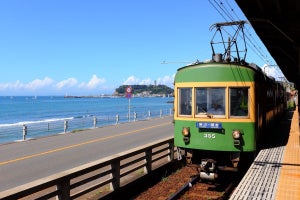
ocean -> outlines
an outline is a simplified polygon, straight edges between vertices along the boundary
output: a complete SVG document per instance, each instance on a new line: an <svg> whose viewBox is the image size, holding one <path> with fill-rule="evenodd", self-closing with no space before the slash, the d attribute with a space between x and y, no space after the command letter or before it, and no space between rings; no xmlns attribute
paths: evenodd
<svg viewBox="0 0 300 200"><path fill-rule="evenodd" d="M168 115L172 115L173 107L173 97L135 97L128 99L123 97L117 98L112 97L86 98L65 98L62 96L22 96L10 97L0 96L0 144L16 141L31 139L49 135L58 134L103 126L117 123L132 122L136 120L143 120L149 118L158 117Z"/></svg>

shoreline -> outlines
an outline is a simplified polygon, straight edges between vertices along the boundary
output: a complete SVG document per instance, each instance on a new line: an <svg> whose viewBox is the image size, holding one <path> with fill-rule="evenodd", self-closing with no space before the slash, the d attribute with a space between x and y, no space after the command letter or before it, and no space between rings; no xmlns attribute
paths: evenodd
<svg viewBox="0 0 300 200"><path fill-rule="evenodd" d="M66 98L126 98L126 96L124 95L119 96L113 95L104 95L96 96L90 95L92 96L87 95L89 96L83 96L71 95L67 95L63 97ZM169 96L157 94L155 95L149 95L143 96L135 95L131 97L134 98L140 97L144 98L160 98L158 97L163 98L173 98L173 96Z"/></svg>

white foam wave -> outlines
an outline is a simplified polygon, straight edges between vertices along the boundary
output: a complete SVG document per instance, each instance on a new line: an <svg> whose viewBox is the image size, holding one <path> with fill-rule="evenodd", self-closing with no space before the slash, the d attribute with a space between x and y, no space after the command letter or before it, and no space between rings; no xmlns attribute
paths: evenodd
<svg viewBox="0 0 300 200"><path fill-rule="evenodd" d="M74 117L71 117L67 118L55 118L42 120L32 121L25 121L19 122L8 124L0 124L0 128L5 127L20 126L24 125L25 123L26 125L31 124L46 123L59 121L68 120L74 119Z"/></svg>

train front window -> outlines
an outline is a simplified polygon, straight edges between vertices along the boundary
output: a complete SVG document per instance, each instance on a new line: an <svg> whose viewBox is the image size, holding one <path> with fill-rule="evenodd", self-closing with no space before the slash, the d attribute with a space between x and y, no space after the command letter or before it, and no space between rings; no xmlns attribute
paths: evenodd
<svg viewBox="0 0 300 200"><path fill-rule="evenodd" d="M202 114L204 117L213 116L220 116L224 117L225 115L225 88L208 88L204 87L202 88L196 88L195 93L196 91L196 115L200 116L201 118Z"/></svg>
<svg viewBox="0 0 300 200"><path fill-rule="evenodd" d="M241 87L239 88L230 88L230 116L233 117L237 116L238 117L248 117L249 112L248 107L248 88L246 87Z"/></svg>
<svg viewBox="0 0 300 200"><path fill-rule="evenodd" d="M191 115L192 113L192 88L182 88L178 89L178 97L179 95L178 102L178 109L179 115Z"/></svg>

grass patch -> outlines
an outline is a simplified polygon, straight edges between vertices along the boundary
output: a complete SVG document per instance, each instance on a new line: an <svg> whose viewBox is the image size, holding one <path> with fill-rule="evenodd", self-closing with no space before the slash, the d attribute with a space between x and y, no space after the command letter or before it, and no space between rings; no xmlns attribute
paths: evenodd
<svg viewBox="0 0 300 200"><path fill-rule="evenodd" d="M69 133L76 133L82 131L84 131L84 129L76 129L74 130L73 130Z"/></svg>

